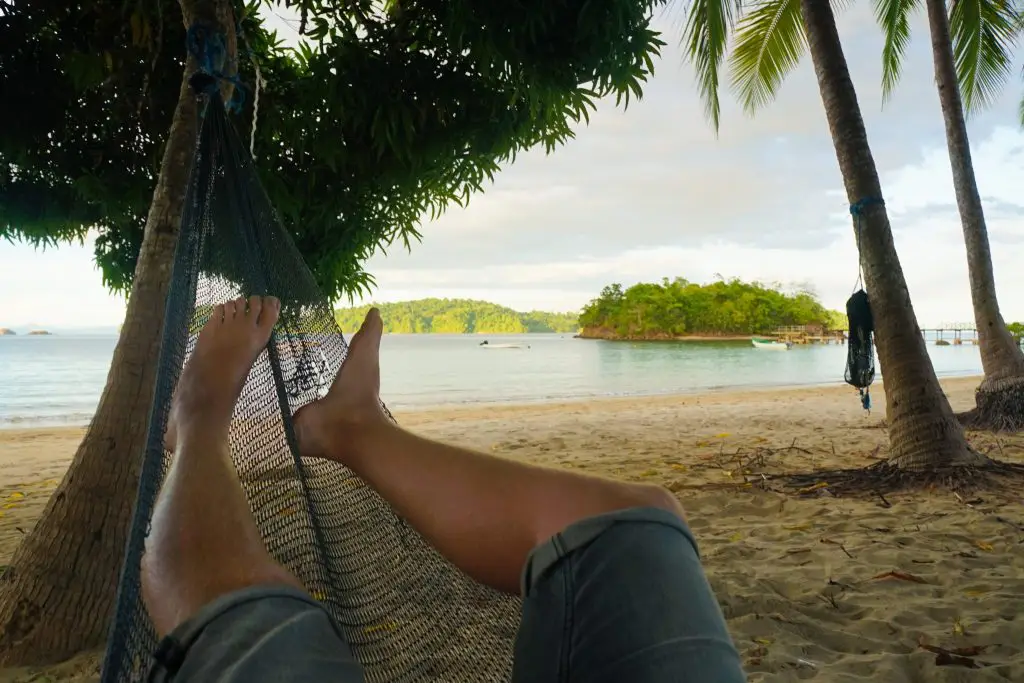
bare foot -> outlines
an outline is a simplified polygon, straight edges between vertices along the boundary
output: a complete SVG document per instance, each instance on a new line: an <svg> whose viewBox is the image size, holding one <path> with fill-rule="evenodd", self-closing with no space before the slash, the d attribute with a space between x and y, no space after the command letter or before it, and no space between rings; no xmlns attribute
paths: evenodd
<svg viewBox="0 0 1024 683"><path fill-rule="evenodd" d="M368 427L391 424L380 403L379 349L382 331L382 322L378 310L373 308L367 314L359 330L350 340L348 353L326 397L302 407L296 414L294 420L296 435L300 452L303 456L327 458L344 462L355 444L356 437Z"/></svg>
<svg viewBox="0 0 1024 683"><path fill-rule="evenodd" d="M192 430L227 429L231 415L253 363L267 343L280 313L280 302L277 298L253 296L247 301L240 298L215 307L209 320L199 334L195 348L182 372L172 403L165 443L167 449L174 450L178 440Z"/></svg>

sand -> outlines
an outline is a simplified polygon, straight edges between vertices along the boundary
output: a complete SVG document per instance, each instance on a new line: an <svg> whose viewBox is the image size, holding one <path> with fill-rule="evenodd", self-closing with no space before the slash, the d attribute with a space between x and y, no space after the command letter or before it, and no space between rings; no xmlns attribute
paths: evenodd
<svg viewBox="0 0 1024 683"><path fill-rule="evenodd" d="M678 493L700 544L707 572L753 681L884 681L891 683L930 681L1024 681L1024 507L1019 496L984 494L967 501L943 490L889 496L884 500L837 499L826 494L801 497L707 486L735 481L745 458L760 454L756 468L774 472L868 465L885 455L884 402L879 389L874 414L866 415L848 386L750 391L519 406L479 406L398 414L401 423L418 432L512 458L605 474L615 478L659 483ZM0 430L0 567L8 561L21 536L33 526L83 434L82 428ZM0 671L0 683L39 681L94 681L98 657L87 654L57 667ZM1005 460L1024 462L1024 435L1002 436L972 432L972 444ZM955 410L971 406L977 377L942 382ZM971 660L978 668L947 664L922 646L984 649Z"/></svg>

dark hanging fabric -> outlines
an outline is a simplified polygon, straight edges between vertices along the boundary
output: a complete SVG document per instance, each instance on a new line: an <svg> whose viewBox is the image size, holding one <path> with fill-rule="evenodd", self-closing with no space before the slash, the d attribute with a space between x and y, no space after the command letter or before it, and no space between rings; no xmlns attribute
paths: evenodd
<svg viewBox="0 0 1024 683"><path fill-rule="evenodd" d="M869 298L862 286L862 274L858 267L858 276L855 291L846 303L849 333L847 362L845 372L845 381L858 389L863 407L867 412L871 410L870 386L874 378L874 349L873 344L874 322ZM850 205L850 213L853 218L858 250L862 236L862 225L865 209L872 206L884 206L884 200L879 197L864 197Z"/></svg>
<svg viewBox="0 0 1024 683"><path fill-rule="evenodd" d="M875 373L873 339L874 323L868 295L863 289L859 289L849 299L846 305L849 331L847 364L845 374L845 381L860 390L864 409L870 409L870 397L868 390L873 381Z"/></svg>
<svg viewBox="0 0 1024 683"><path fill-rule="evenodd" d="M156 498L171 458L162 445L172 394L181 371L214 305L239 296L271 294L282 300L281 318L270 342L255 363L235 409L230 432L231 454L269 551L294 574L340 623L357 659L364 665L367 683L429 681L504 682L510 679L513 643L519 620L519 601L479 585L455 569L402 520L374 491L341 464L320 460L301 460L296 454L292 418L296 411L325 392L348 350L331 308L272 208L249 155L230 124L216 84L221 77L215 72L197 77L192 84L206 104L188 189L168 299L155 395L138 492L119 588L116 612L102 674L103 683L124 683L145 678L157 639L140 600L140 562ZM216 501L210 501L211 514L216 514Z"/></svg>

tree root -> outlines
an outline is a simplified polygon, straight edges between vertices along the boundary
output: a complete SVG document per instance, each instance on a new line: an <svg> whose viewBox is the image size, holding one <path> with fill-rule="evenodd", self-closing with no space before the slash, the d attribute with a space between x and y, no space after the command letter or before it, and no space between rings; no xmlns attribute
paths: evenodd
<svg viewBox="0 0 1024 683"><path fill-rule="evenodd" d="M989 459L980 464L933 468L923 471L911 471L899 468L885 461L863 468L771 475L762 475L762 481L755 485L767 490L809 497L828 495L837 496L879 496L887 504L882 494L917 489L942 488L958 493L1005 488L1008 484L1014 484L1017 489L1024 478L1024 463L1010 463Z"/></svg>
<svg viewBox="0 0 1024 683"><path fill-rule="evenodd" d="M962 425L968 429L1002 432L1011 432L1024 431L1024 378L1014 378L994 383L987 388L984 384L975 392L976 407L957 416Z"/></svg>

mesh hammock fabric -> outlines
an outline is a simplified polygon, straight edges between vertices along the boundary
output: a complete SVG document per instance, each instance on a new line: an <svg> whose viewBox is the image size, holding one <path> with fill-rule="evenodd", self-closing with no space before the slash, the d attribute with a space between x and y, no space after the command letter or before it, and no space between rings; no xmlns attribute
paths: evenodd
<svg viewBox="0 0 1024 683"><path fill-rule="evenodd" d="M508 681L511 675L512 647L519 621L520 601L477 584L448 563L396 514L376 493L348 469L334 462L301 460L295 450L292 416L297 409L324 394L348 351L331 309L271 206L248 152L231 126L219 93L209 96L193 162L167 303L155 396L136 503L102 677L104 683L143 680L149 668L157 639L141 602L140 563L154 505L171 457L162 446L172 394L183 365L214 305L239 296L271 293L282 300L280 320L270 341L254 364L234 411L230 434L232 456L256 520L271 555L292 571L340 623L368 682L444 681Z"/></svg>
<svg viewBox="0 0 1024 683"><path fill-rule="evenodd" d="M864 289L859 289L848 300L846 305L849 331L847 363L845 373L845 381L860 390L864 409L870 409L870 397L868 390L875 376L873 337L874 327L873 316L868 296Z"/></svg>

